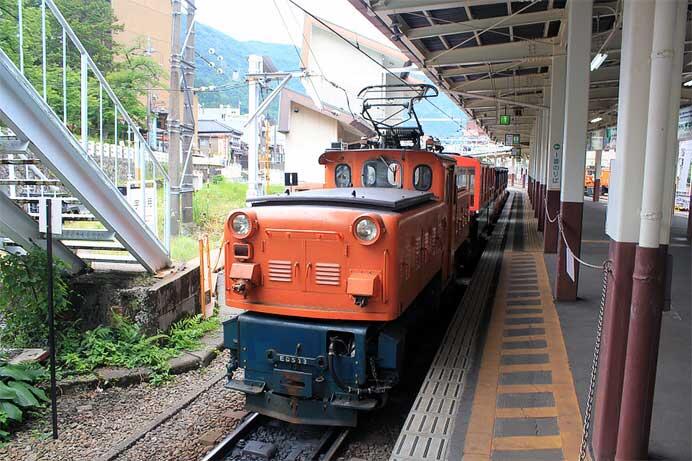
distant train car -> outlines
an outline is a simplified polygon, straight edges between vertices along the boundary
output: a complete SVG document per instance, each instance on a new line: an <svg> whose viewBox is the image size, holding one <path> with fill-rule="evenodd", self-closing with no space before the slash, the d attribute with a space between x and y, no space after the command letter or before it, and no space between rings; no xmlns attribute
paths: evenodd
<svg viewBox="0 0 692 461"><path fill-rule="evenodd" d="M225 227L225 264L226 304L247 311L224 323L224 342L231 352L227 387L246 393L246 408L293 423L354 426L360 413L383 404L390 389L399 382L405 358L405 344L421 321L434 321L441 291L455 279L460 251L469 241L474 173L458 164L459 157L420 149L421 128L386 127L378 146L323 153L318 161L326 168L324 189L250 199L248 207L231 212ZM487 184L495 183L495 172L487 167ZM244 368L243 379L232 376L236 368Z"/></svg>

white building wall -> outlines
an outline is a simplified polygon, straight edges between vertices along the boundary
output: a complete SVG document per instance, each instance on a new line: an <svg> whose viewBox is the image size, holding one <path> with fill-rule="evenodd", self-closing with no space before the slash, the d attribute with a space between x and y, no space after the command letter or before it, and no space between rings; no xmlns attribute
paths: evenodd
<svg viewBox="0 0 692 461"><path fill-rule="evenodd" d="M297 172L299 181L309 183L324 183L324 167L318 163L318 158L332 143L337 141L338 135L337 121L304 107L292 104L291 111L290 130L285 137L285 172Z"/></svg>
<svg viewBox="0 0 692 461"><path fill-rule="evenodd" d="M313 27L311 35L310 46L313 52L308 55L308 69L311 73L322 74L329 80L343 88L349 95L352 110L359 115L361 108L361 102L355 97L361 89L367 86L385 84L385 75L380 67L354 48L333 34L318 27ZM323 79L317 77L312 79L313 83L320 98L327 103L347 110L347 102L343 91ZM361 48L378 61L388 67L401 67L404 62L363 46ZM306 90L310 91L310 85L305 81Z"/></svg>

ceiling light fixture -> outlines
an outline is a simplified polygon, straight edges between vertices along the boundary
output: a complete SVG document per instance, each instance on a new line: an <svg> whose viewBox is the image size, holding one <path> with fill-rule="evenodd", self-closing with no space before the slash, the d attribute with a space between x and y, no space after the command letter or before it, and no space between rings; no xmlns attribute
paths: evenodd
<svg viewBox="0 0 692 461"><path fill-rule="evenodd" d="M600 117L596 117L590 120L590 123L595 123L599 122L603 120L602 117L598 116Z"/></svg>
<svg viewBox="0 0 692 461"><path fill-rule="evenodd" d="M605 53L597 53L592 60L590 66L590 70L593 71L599 68L605 61L608 55Z"/></svg>
<svg viewBox="0 0 692 461"><path fill-rule="evenodd" d="M688 80L690 81L686 81L683 85L686 87L692 87L692 80Z"/></svg>

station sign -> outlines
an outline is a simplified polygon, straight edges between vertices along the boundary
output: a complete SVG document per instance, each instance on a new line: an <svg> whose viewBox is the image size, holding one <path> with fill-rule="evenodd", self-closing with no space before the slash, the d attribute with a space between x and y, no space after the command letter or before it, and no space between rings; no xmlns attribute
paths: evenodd
<svg viewBox="0 0 692 461"><path fill-rule="evenodd" d="M499 120L499 124L502 125L510 125L511 123L511 119L509 115L500 115Z"/></svg>

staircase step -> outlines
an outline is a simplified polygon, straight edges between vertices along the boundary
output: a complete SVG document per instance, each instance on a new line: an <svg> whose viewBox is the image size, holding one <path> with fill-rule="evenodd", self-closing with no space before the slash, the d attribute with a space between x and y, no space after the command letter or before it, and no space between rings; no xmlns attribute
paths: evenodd
<svg viewBox="0 0 692 461"><path fill-rule="evenodd" d="M56 179L0 179L0 186L7 185L24 185L43 186L41 185L50 186L56 186L61 184L60 180Z"/></svg>
<svg viewBox="0 0 692 461"><path fill-rule="evenodd" d="M62 240L85 241L113 241L115 233L111 231L100 229L63 229L62 234L59 238Z"/></svg>
<svg viewBox="0 0 692 461"><path fill-rule="evenodd" d="M0 154L8 154L13 155L22 154L26 154L28 150L29 142L20 140L12 139L2 139L0 142Z"/></svg>
<svg viewBox="0 0 692 461"><path fill-rule="evenodd" d="M38 202L42 199L48 198L52 199L56 198L60 198L64 203L78 203L81 201L74 197L61 196L61 194L57 194L57 196L53 196L52 192L50 196L38 197L24 197L20 196L14 197L9 198L16 203L21 204L31 203Z"/></svg>
<svg viewBox="0 0 692 461"><path fill-rule="evenodd" d="M90 214L82 214L74 213L76 214L68 213L63 213L62 218L63 222L70 222L77 221L81 222L88 221L98 221L98 218ZM37 213L27 213L32 217L37 219L40 215Z"/></svg>
<svg viewBox="0 0 692 461"><path fill-rule="evenodd" d="M41 162L37 159L0 159L0 165L37 165Z"/></svg>
<svg viewBox="0 0 692 461"><path fill-rule="evenodd" d="M132 256L128 254L112 254L84 252L80 251L78 253L79 258L85 261L94 262L109 262L131 264L139 264L139 262Z"/></svg>
<svg viewBox="0 0 692 461"><path fill-rule="evenodd" d="M113 240L109 241L93 241L75 240L71 240L61 239L64 244L68 247L75 250L101 250L126 251L124 247L118 242Z"/></svg>

